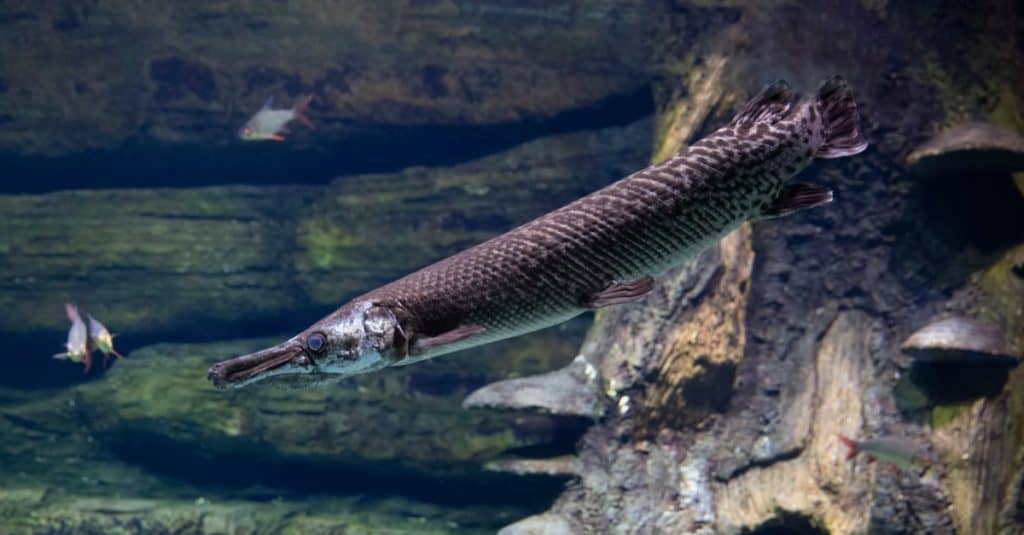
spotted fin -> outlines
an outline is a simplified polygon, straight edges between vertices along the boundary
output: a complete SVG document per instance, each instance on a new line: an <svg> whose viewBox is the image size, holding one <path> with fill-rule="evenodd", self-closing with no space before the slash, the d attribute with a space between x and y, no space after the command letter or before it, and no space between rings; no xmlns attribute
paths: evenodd
<svg viewBox="0 0 1024 535"><path fill-rule="evenodd" d="M836 158L854 155L864 151L868 145L861 132L859 124L860 120L851 89L843 78L836 76L824 82L819 90L817 98L818 106L821 112L825 130L825 142L815 155L822 159Z"/></svg>
<svg viewBox="0 0 1024 535"><path fill-rule="evenodd" d="M779 194L762 212L762 216L767 218L783 216L801 210L829 203L833 200L833 194L831 190L825 187L813 184L800 182L786 184Z"/></svg>
<svg viewBox="0 0 1024 535"><path fill-rule="evenodd" d="M444 333L431 337L418 337L414 339L408 351L413 355L420 354L439 347L456 343L475 335L480 334L486 331L485 327L475 324L470 324L457 327Z"/></svg>
<svg viewBox="0 0 1024 535"><path fill-rule="evenodd" d="M756 95L749 100L733 120L733 125L739 127L746 128L760 122L769 121L774 118L783 115L790 110L797 100L797 96L791 89L788 83L783 80L778 80L767 85Z"/></svg>
<svg viewBox="0 0 1024 535"><path fill-rule="evenodd" d="M605 289L590 296L585 305L588 308L594 309L607 306L631 302L641 298L653 289L654 283L654 278L649 275L638 279L630 281L613 283Z"/></svg>

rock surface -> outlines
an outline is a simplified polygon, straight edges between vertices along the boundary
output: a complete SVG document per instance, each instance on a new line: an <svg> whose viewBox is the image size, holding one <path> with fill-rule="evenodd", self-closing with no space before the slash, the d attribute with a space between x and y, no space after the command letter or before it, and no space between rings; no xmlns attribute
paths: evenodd
<svg viewBox="0 0 1024 535"><path fill-rule="evenodd" d="M914 150L907 158L907 164L923 173L943 173L955 170L967 173L983 171L996 172L1014 172L1024 170L1024 137L1017 133L991 124L979 122L968 122L941 133Z"/></svg>
<svg viewBox="0 0 1024 535"><path fill-rule="evenodd" d="M571 476L579 474L579 462L574 456L568 455L562 456L539 459L499 459L489 462L484 465L485 470L523 475Z"/></svg>
<svg viewBox="0 0 1024 535"><path fill-rule="evenodd" d="M461 411L460 400L476 386L505 377L510 369L523 374L565 363L586 322L576 321L554 329L431 362L350 379L329 387L293 390L272 385L229 391L217 391L204 379L207 366L230 355L245 353L274 341L265 339L190 345L158 344L131 353L102 380L79 387L75 400L83 422L96 437L123 451L129 442L166 444L169 451L198 452L215 457L253 458L253 462L318 463L328 469L332 464L342 468L375 462L399 465L425 473L456 473L474 470L480 463L510 449L552 444L566 431L559 421L545 416Z"/></svg>
<svg viewBox="0 0 1024 535"><path fill-rule="evenodd" d="M602 398L597 381L597 371L582 357L578 357L565 368L539 375L513 379L490 384L474 392L464 400L463 406L470 409L484 408L537 411L549 414L598 418L604 414L606 400Z"/></svg>
<svg viewBox="0 0 1024 535"><path fill-rule="evenodd" d="M572 533L875 533L988 533L1020 531L1021 451L1020 369L1005 374L992 388L955 399L922 397L921 409L899 409L913 368L899 344L937 314L970 316L1000 326L1013 352L1021 350L1022 278L1014 271L1024 239L1011 206L1020 199L1015 189L942 188L909 171L905 157L930 133L975 117L1020 131L1024 126L1020 91L1022 58L1009 47L1024 13L1001 2L988 2L989 11L945 5L941 14L911 4L850 2L742 7L740 20L727 30L707 37L697 60L685 53L671 56L680 89L655 88L659 94L659 156L723 122L741 99L732 80L767 79L783 74L800 90L811 91L823 65L845 76L854 87L872 149L858 157L821 163L802 173L801 179L829 185L837 194L833 205L741 228L692 263L666 273L645 301L600 312L580 354L595 368L614 409L586 432L579 446L580 477L547 512L509 526L508 533L542 532L549 527ZM845 461L837 433L859 438L900 437L937 461L923 468L903 471L883 464ZM914 50L927 64L924 73L886 50ZM953 30L964 32L963 49L935 37ZM944 389L956 389L958 379L946 378ZM960 383L992 379L963 375ZM955 205L955 221L942 222Z"/></svg>
<svg viewBox="0 0 1024 535"><path fill-rule="evenodd" d="M902 344L901 348L920 359L937 361L950 360L979 360L1016 361L1019 357L1011 353L1001 329L995 325L969 318L955 316L933 322L916 331Z"/></svg>
<svg viewBox="0 0 1024 535"><path fill-rule="evenodd" d="M199 144L231 144L235 131L269 94L276 94L282 107L303 94L316 94L314 109L319 129L314 143L337 144L380 133L380 127L446 124L481 125L542 119L636 91L649 82L649 65L655 46L652 30L666 12L644 3L570 0L526 3L394 0L357 2L236 5L187 1L159 6L62 1L45 3L12 2L0 24L9 45L0 54L0 115L6 127L0 132L0 151L54 154L118 147L132 141Z"/></svg>
<svg viewBox="0 0 1024 535"><path fill-rule="evenodd" d="M202 535L233 533L276 533L294 535L341 533L366 535L380 533L381 526L387 526L387 532L395 534L446 534L456 530L460 533L483 534L494 532L486 523L481 523L475 514L454 514L424 505L398 501L374 508L353 499L323 498L258 502L237 500L177 499L149 499L113 500L89 496L53 495L45 488L0 489L0 529L11 535L75 533L188 533Z"/></svg>
<svg viewBox="0 0 1024 535"><path fill-rule="evenodd" d="M579 426L542 416L480 413L468 414L459 406L462 398L477 386L521 372L533 373L563 365L572 357L587 322L581 321L434 362L346 381L334 387L297 392L272 388L230 392L215 391L202 377L209 362L268 343L266 339L200 344L160 344L131 352L100 380L69 389L27 391L0 389L0 533L379 533L382 526L395 533L488 533L538 509L537 500L556 492L561 484L549 475L510 475L483 469L483 465L506 450L525 447L564 447L581 432Z"/></svg>

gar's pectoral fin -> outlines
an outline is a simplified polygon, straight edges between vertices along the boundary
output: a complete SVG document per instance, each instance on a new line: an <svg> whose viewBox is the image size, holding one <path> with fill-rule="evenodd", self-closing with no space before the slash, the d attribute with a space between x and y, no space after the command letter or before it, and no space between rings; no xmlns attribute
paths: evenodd
<svg viewBox="0 0 1024 535"><path fill-rule="evenodd" d="M833 198L833 193L829 188L813 184L800 182L795 182L786 185L770 204L765 208L762 214L765 217L777 217L787 215L797 211L814 207L831 202Z"/></svg>
<svg viewBox="0 0 1024 535"><path fill-rule="evenodd" d="M594 309L612 305L621 304L631 302L641 298L652 290L654 285L654 278L649 275L632 281L618 282L613 283L605 289L590 296L584 305L588 308Z"/></svg>
<svg viewBox="0 0 1024 535"><path fill-rule="evenodd" d="M419 336L414 338L409 347L409 354L416 355L444 346L456 343L478 334L485 332L486 328L477 324L468 324L459 326L446 332L433 336L427 337Z"/></svg>

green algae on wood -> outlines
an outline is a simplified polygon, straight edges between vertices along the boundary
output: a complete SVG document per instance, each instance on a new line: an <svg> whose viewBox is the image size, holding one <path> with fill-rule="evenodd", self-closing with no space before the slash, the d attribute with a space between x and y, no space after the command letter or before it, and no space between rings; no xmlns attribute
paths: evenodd
<svg viewBox="0 0 1024 535"><path fill-rule="evenodd" d="M117 496L92 496L56 492L44 486L0 487L0 530L9 535L52 533L190 533L202 535L230 533L274 533L300 535L318 533L375 534L385 526L389 534L444 534L456 529L461 533L493 533L494 525L511 512L482 507L459 510L398 499L376 500L348 497L315 497L303 499L286 498L267 501L249 501L198 495L194 498L124 498Z"/></svg>
<svg viewBox="0 0 1024 535"><path fill-rule="evenodd" d="M337 4L309 2L230 5L188 0L156 6L122 2L91 4L85 9L70 1L42 3L13 13L0 22L11 46L0 51L0 77L6 89L0 112L9 121L0 133L0 149L11 152L58 154L113 147L142 138L168 142L231 143L231 132L270 94L292 97L315 92L318 135L307 143L354 141L382 127L425 125L488 125L549 117L639 90L651 76L646 66L654 44L650 28L659 25L668 9L606 0L515 7L470 3L362 0Z"/></svg>
<svg viewBox="0 0 1024 535"><path fill-rule="evenodd" d="M83 190L37 195L0 195L0 305L13 313L0 316L0 332L44 331L56 335L67 330L61 304L73 301L103 320L114 332L157 335L200 325L237 325L301 314L318 313L351 297L544 213L644 166L652 122L645 120L627 126L543 138L488 157L449 168L413 168L402 172L337 178L330 186L240 186L182 189Z"/></svg>
<svg viewBox="0 0 1024 535"><path fill-rule="evenodd" d="M300 307L302 297L277 262L288 254L294 218L313 197L318 188L297 186L263 188L235 186L192 189L73 191L27 196L0 196L0 241L6 243L0 265L0 306L13 312L0 318L0 331L63 330L64 319L59 312L64 302L75 302L106 322L116 332L168 330L195 323L233 317L271 315Z"/></svg>
<svg viewBox="0 0 1024 535"><path fill-rule="evenodd" d="M365 460L403 464L424 472L463 470L509 449L546 444L556 440L561 424L547 417L463 411L460 401L474 388L488 381L505 377L510 369L520 373L557 367L572 358L574 340L579 340L585 321L576 321L560 328L466 352L417 367L402 368L388 373L357 377L332 387L294 390L265 386L242 392L223 392L211 388L202 376L211 362L269 343L266 339L191 345L160 344L132 352L102 380L78 387L78 406L88 427L99 437L117 441L132 435L161 437L187 449L196 448L237 456L241 450L273 459L325 463L355 463Z"/></svg>

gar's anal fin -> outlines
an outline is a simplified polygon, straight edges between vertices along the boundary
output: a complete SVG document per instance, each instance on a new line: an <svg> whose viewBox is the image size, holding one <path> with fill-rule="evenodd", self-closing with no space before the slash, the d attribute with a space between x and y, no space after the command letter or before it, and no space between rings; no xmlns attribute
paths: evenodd
<svg viewBox="0 0 1024 535"><path fill-rule="evenodd" d="M409 349L409 353L413 355L420 354L429 350L443 346L453 344L475 335L485 332L486 328L480 325L474 324L469 324L460 326L438 335L430 337L416 337L413 341Z"/></svg>
<svg viewBox="0 0 1024 535"><path fill-rule="evenodd" d="M795 182L786 185L778 195L764 210L762 214L765 217L780 217L801 210L810 208L829 203L833 200L833 193L829 188L813 184L800 182Z"/></svg>
<svg viewBox="0 0 1024 535"><path fill-rule="evenodd" d="M590 296L585 305L588 308L594 309L612 305L621 304L631 302L641 298L652 290L654 285L654 278L649 275L635 280L613 283L603 290Z"/></svg>

